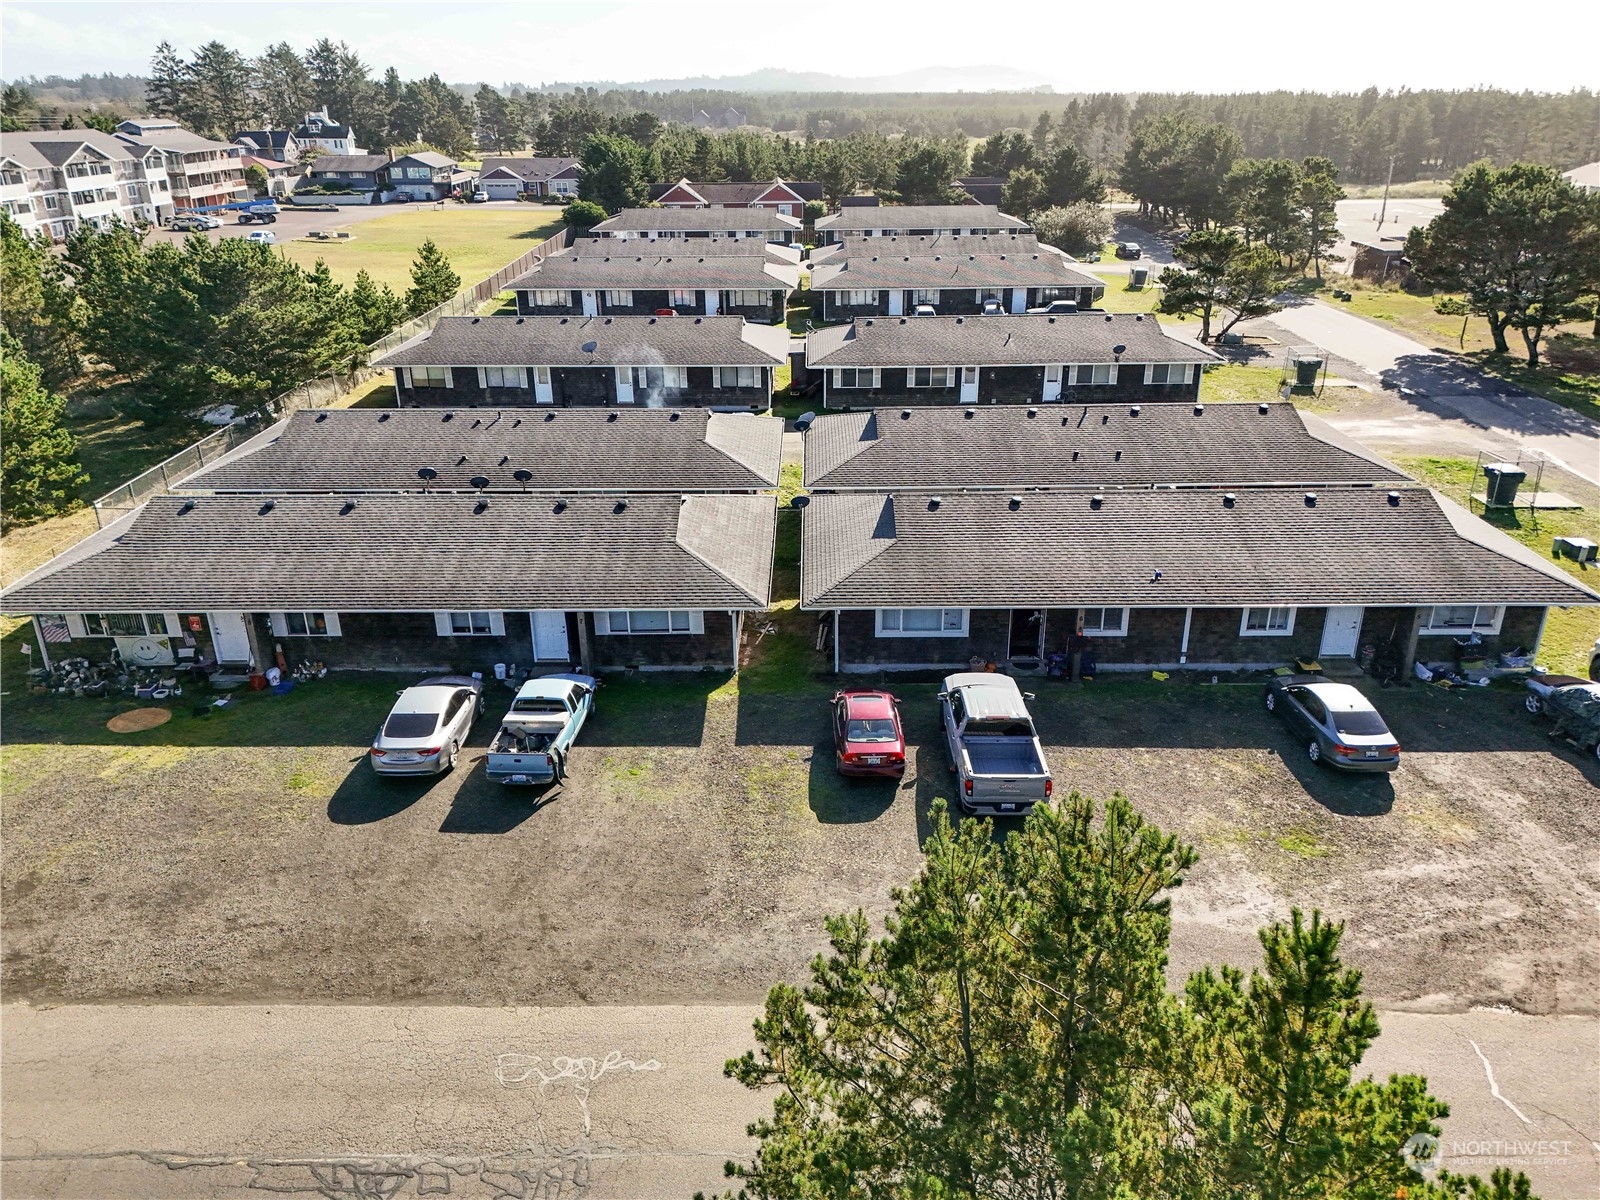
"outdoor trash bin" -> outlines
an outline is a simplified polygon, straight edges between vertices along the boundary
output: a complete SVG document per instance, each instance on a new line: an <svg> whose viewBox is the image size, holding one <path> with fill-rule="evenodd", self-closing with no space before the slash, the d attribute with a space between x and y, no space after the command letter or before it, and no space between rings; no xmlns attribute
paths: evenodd
<svg viewBox="0 0 1600 1200"><path fill-rule="evenodd" d="M1504 507L1513 505L1520 485L1526 478L1526 471L1513 464L1501 463L1488 463L1482 467L1486 480L1486 504L1493 507Z"/></svg>
<svg viewBox="0 0 1600 1200"><path fill-rule="evenodd" d="M1296 377L1296 382L1295 386L1305 388L1314 387L1323 365L1323 359L1314 357L1303 357L1295 359Z"/></svg>
<svg viewBox="0 0 1600 1200"><path fill-rule="evenodd" d="M1130 290L1142 289L1147 284L1149 273L1148 268L1142 267L1135 267L1130 270Z"/></svg>

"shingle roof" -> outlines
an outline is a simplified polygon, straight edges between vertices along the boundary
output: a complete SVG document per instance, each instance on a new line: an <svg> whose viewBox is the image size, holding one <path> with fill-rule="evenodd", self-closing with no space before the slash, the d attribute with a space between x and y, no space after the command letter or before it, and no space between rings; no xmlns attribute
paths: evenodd
<svg viewBox="0 0 1600 1200"><path fill-rule="evenodd" d="M267 130L253 129L237 131L231 140L237 143L247 139L259 148L269 148L280 149L286 146L288 141L295 136L290 131L282 129Z"/></svg>
<svg viewBox="0 0 1600 1200"><path fill-rule="evenodd" d="M458 161L443 154L431 151L421 151L398 156L394 161L410 161L418 163L434 168L456 168Z"/></svg>
<svg viewBox="0 0 1600 1200"><path fill-rule="evenodd" d="M268 503L249 496L158 497L84 558L43 567L4 593L0 606L8 613L197 608L254 611L293 609L379 612L477 609L764 608L768 602L777 508L772 495L618 496L494 496L485 500L461 494L406 494L377 497L283 496Z"/></svg>
<svg viewBox="0 0 1600 1200"><path fill-rule="evenodd" d="M993 205L967 204L962 205L909 206L899 205L847 207L836 213L819 219L814 223L818 230L828 229L836 233L854 229L992 228L1025 230L1029 228L1025 221L1001 212Z"/></svg>
<svg viewBox="0 0 1600 1200"><path fill-rule="evenodd" d="M123 140L138 144L152 146L182 154L202 151L233 150L238 148L231 143L215 141L181 128L171 129L149 129L139 133L120 133L116 135Z"/></svg>
<svg viewBox="0 0 1600 1200"><path fill-rule="evenodd" d="M861 252L872 254L898 254L916 256L946 254L1015 254L1050 253L1069 263L1075 261L1055 247L1041 244L1033 233L902 235L870 238L846 231L840 241L814 247L811 254L812 261L840 261Z"/></svg>
<svg viewBox="0 0 1600 1200"><path fill-rule="evenodd" d="M1456 604L1593 605L1600 598L1495 529L1420 486L1388 491L1337 487L1318 493L1313 507L1298 489L1240 490L1231 509L1219 491L1109 490L1099 503L1086 492L1022 492L1018 508L1002 493L958 493L938 498L921 495L813 495L802 516L801 605L806 608L923 606L994 607Z"/></svg>
<svg viewBox="0 0 1600 1200"><path fill-rule="evenodd" d="M1076 314L857 318L851 325L822 328L807 335L806 362L810 367L940 365L1035 365L1108 363L1119 360L1128 364L1214 362L1218 356L1192 343L1166 336L1153 316L1141 314L1107 314L1096 311Z"/></svg>
<svg viewBox="0 0 1600 1200"><path fill-rule="evenodd" d="M97 130L75 129L7 132L0 134L0 153L34 169L42 167L64 165L86 145L108 158L129 162L137 152L121 138Z"/></svg>
<svg viewBox="0 0 1600 1200"><path fill-rule="evenodd" d="M1103 280L1073 268L1059 254L1043 250L1013 254L989 254L950 252L918 256L895 251L880 254L874 240L853 242L846 254L830 257L825 264L813 268L811 290L888 288L1039 287L1061 286L1104 288Z"/></svg>
<svg viewBox="0 0 1600 1200"><path fill-rule="evenodd" d="M506 316L442 318L433 330L419 335L373 365L388 366L709 366L772 365L788 360L789 336L786 327L748 324L739 316L688 317L604 316L580 317L541 316Z"/></svg>
<svg viewBox="0 0 1600 1200"><path fill-rule="evenodd" d="M674 232L747 230L770 231L798 230L802 223L798 218L785 216L769 209L747 209L654 208L650 209L626 209L592 228L597 236L626 232L665 231Z"/></svg>
<svg viewBox="0 0 1600 1200"><path fill-rule="evenodd" d="M545 180L576 164L579 160L569 157L538 157L488 156L481 160L481 174L486 175L496 170L504 170L526 181Z"/></svg>
<svg viewBox="0 0 1600 1200"><path fill-rule="evenodd" d="M179 483L184 491L345 491L422 489L417 470L428 467L438 474L425 486L431 491L474 490L471 479L488 478L488 491L589 491L678 492L771 488L778 483L783 423L774 418L714 413L697 408L666 410L498 409L301 410L226 458Z"/></svg>
<svg viewBox="0 0 1600 1200"><path fill-rule="evenodd" d="M711 205L749 205L778 186L786 188L803 201L823 197L820 183L778 179L750 182L729 182L701 183L681 179L675 182L655 185L650 188L650 198L657 201L679 187L687 188Z"/></svg>
<svg viewBox="0 0 1600 1200"><path fill-rule="evenodd" d="M1143 404L1135 417L1129 404L1068 404L1034 406L884 408L818 416L805 434L805 486L818 489L903 490L1054 488L1119 486L1377 483L1412 482L1401 472L1312 418L1310 427L1291 403L1271 403L1264 414L1253 404L1209 404L1198 412L1188 404Z"/></svg>
<svg viewBox="0 0 1600 1200"><path fill-rule="evenodd" d="M636 288L640 290L682 288L774 289L778 284L791 291L799 287L799 266L774 260L762 251L765 243L725 241L722 245L739 247L735 253L700 253L698 243L711 241L704 238L663 252L657 242L635 240L583 239L569 248L538 261L531 270L506 286L511 289Z"/></svg>
<svg viewBox="0 0 1600 1200"><path fill-rule="evenodd" d="M378 154L354 155L332 155L324 154L316 157L311 163L309 168L312 174L322 174L330 172L351 172L374 173L387 167L390 161L386 155Z"/></svg>

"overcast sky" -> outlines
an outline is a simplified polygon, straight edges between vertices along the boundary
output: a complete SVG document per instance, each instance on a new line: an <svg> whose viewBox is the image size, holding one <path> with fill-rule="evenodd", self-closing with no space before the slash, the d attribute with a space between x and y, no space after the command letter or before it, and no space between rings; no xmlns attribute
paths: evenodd
<svg viewBox="0 0 1600 1200"><path fill-rule="evenodd" d="M868 77L933 66L1004 66L1030 72L1059 91L1251 91L1281 88L1316 90L1494 86L1541 91L1600 86L1596 9L1591 0L1549 0L1534 6L1538 21L1526 25L1509 9L1487 18L1480 6L1458 0L1413 0L1361 5L1253 0L1201 2L1086 0L994 4L813 0L800 4L679 0L529 3L155 3L47 3L7 0L0 7L0 76L143 72L155 45L165 38L184 54L213 37L250 54L282 39L302 48L322 36L349 42L377 74L392 64L407 78L438 72L447 82L543 82L735 75L769 66Z"/></svg>

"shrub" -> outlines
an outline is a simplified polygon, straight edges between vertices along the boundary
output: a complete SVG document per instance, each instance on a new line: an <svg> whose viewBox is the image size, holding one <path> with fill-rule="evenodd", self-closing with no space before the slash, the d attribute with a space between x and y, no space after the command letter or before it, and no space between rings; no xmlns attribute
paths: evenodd
<svg viewBox="0 0 1600 1200"><path fill-rule="evenodd" d="M605 220L609 215L604 207L594 202L580 199L573 201L566 206L564 218L567 224L577 229L588 229Z"/></svg>

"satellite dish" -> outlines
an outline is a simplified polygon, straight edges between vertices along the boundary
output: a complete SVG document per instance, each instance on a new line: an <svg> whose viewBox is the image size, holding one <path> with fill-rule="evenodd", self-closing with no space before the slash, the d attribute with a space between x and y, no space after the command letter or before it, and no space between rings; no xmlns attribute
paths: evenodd
<svg viewBox="0 0 1600 1200"><path fill-rule="evenodd" d="M489 486L490 481L487 477L479 476L474 476L469 479L469 484L475 489L481 491Z"/></svg>
<svg viewBox="0 0 1600 1200"><path fill-rule="evenodd" d="M585 353L594 353L597 349L597 341L591 340L584 343L581 348Z"/></svg>
<svg viewBox="0 0 1600 1200"><path fill-rule="evenodd" d="M431 481L437 478L438 474L437 470L427 467L418 469L417 473L418 477L425 481Z"/></svg>
<svg viewBox="0 0 1600 1200"><path fill-rule="evenodd" d="M1126 352L1126 346L1122 344L1114 345L1112 349L1114 354L1120 355Z"/></svg>
<svg viewBox="0 0 1600 1200"><path fill-rule="evenodd" d="M531 481L533 477L533 473L525 469L519 469L513 472L513 478L520 483L526 483Z"/></svg>

